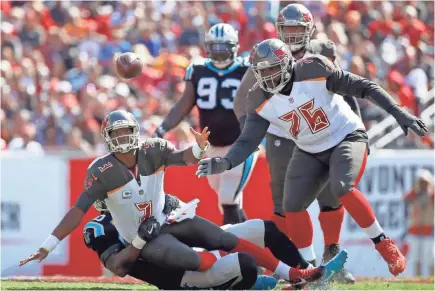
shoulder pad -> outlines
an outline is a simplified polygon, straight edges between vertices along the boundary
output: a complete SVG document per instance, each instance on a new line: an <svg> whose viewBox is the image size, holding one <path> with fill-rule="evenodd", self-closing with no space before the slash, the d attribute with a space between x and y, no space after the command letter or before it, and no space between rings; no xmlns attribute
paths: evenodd
<svg viewBox="0 0 435 291"><path fill-rule="evenodd" d="M269 99L273 94L270 93L265 91L260 87L258 86L254 86L254 87L250 89L248 94L247 101L247 110L248 114L256 112L259 107Z"/></svg>
<svg viewBox="0 0 435 291"><path fill-rule="evenodd" d="M337 53L336 46L334 42L330 40L329 39L325 41L314 39L313 38L310 42L309 47L309 51L313 54L318 54L326 57L332 61L336 59Z"/></svg>
<svg viewBox="0 0 435 291"><path fill-rule="evenodd" d="M175 147L170 141L160 138L150 138L140 145L140 148L145 152L150 152L151 150L151 153L163 151L166 147L174 151Z"/></svg>
<svg viewBox="0 0 435 291"><path fill-rule="evenodd" d="M312 80L325 80L335 71L335 67L331 61L325 57L321 55L311 55L313 56L306 57L299 60L295 63L294 70L295 77L294 81L297 82Z"/></svg>
<svg viewBox="0 0 435 291"><path fill-rule="evenodd" d="M96 174L104 173L103 172L112 167L113 167L113 165L110 161L110 159L111 153L109 153L105 155L97 158L89 165L87 171Z"/></svg>
<svg viewBox="0 0 435 291"><path fill-rule="evenodd" d="M204 67L206 62L206 59L201 57L202 58L198 58L192 61L188 67L187 67L185 76L184 80L187 81L188 81L192 80L193 75L196 67Z"/></svg>

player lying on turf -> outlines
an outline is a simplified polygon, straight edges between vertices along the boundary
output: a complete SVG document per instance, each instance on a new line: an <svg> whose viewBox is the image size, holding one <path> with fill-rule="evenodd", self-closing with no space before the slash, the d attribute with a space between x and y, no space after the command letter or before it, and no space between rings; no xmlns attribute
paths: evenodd
<svg viewBox="0 0 435 291"><path fill-rule="evenodd" d="M338 69L337 52L335 44L330 40L321 40L312 38L315 28L314 18L311 13L304 5L297 3L292 3L283 8L280 12L276 24L279 39L288 45L293 57L297 60L318 54L326 57L332 61ZM283 207L284 193L284 186L286 171L296 145L293 140L286 138L289 130L283 130L279 127L271 123L266 134L266 157L271 178L270 184L274 209L273 220L282 231L286 232L285 212ZM322 261L327 262L340 251L339 241L342 224L344 217L344 209L340 202L331 191L330 186L325 186L318 196L317 201L319 205L320 213L318 217L323 234L325 245ZM252 89L257 81L254 74L253 70L249 69L245 74L234 98L234 111L238 118L242 128L247 115L246 110L248 91ZM314 265L316 259L313 244L313 236L309 234L310 229L305 229L305 234L293 238L293 242L299 249L304 258ZM355 278L344 268L335 278L346 283L355 283ZM361 117L359 107L355 97L343 96L344 100L357 115Z"/></svg>
<svg viewBox="0 0 435 291"><path fill-rule="evenodd" d="M312 222L306 209L318 195L328 182L331 191L373 242L376 248L388 265L390 271L394 276L402 273L406 267L406 260L392 240L386 237L368 201L356 187L364 172L367 157L368 139L363 123L349 108L344 101L342 95L347 95L362 98L370 98L394 117L405 132L410 129L422 136L428 130L423 122L399 107L391 96L377 84L354 74L338 69L325 57L318 55L305 58L295 62L287 45L278 39L268 39L256 45L252 50L251 57L252 66L259 86L250 91L248 98L248 115L242 133L225 157L208 158L201 161L197 173L199 177L220 173L238 165L256 149L265 135L271 123L289 132L287 138L293 139L296 144L286 175L284 191L284 210L286 211L288 235L293 238L313 233Z"/></svg>
<svg viewBox="0 0 435 291"><path fill-rule="evenodd" d="M94 160L88 168L85 183L85 189L74 206L68 212L52 233L35 253L19 263L22 265L32 260L43 260L54 247L77 227L92 204L97 201L104 201L112 215L115 226L124 240L138 249L141 258L164 267L195 271L203 271L209 269L217 259L213 254L196 252L190 247L199 247L210 250L221 250L233 253L238 252L246 252L255 257L257 264L275 273L284 279L290 281L296 280L295 274L308 279L326 271L322 268L292 271L290 267L276 259L270 252L219 228L216 224L198 216L194 216L179 223L168 223L167 219L170 214L165 208L165 194L163 190L164 171L167 166L197 163L204 154L208 144L209 133L206 127L201 134L192 130L198 144L183 151L177 151L170 142L162 139L148 139L143 143L139 143L139 126L133 115L125 111L120 110L112 112L103 120L101 133L106 145L110 153ZM144 220L149 224L148 237L144 239L137 235L137 230ZM158 231L161 225L165 233L160 236Z"/></svg>
<svg viewBox="0 0 435 291"><path fill-rule="evenodd" d="M212 252L218 259L211 268L203 272L175 270L147 262L141 259L136 260L139 253L137 249L132 246L127 246L112 223L112 217L105 207L105 203L98 203L97 208L104 213L86 224L83 232L85 244L97 253L104 266L119 276L129 275L154 285L161 289L178 289L182 287L210 288L219 289L217 288L247 289L251 288L257 277L257 265L250 255L245 253L229 254L223 254L223 252ZM264 221L258 219L246 221L240 224L223 226L222 229L259 246L263 248L269 248L273 254L291 267L293 271L297 272L297 267L304 269L311 267L302 257L293 243L282 233L278 229L272 221ZM346 252L342 253L325 266L326 274L323 280L328 279L329 275L339 271L347 257ZM260 276L253 289L274 287L275 281L272 277ZM147 221L143 221L139 230L146 229ZM166 200L179 200L168 194ZM302 280L294 284L300 287L305 284ZM167 201L167 205L177 205L172 201ZM164 225L160 231L164 233Z"/></svg>

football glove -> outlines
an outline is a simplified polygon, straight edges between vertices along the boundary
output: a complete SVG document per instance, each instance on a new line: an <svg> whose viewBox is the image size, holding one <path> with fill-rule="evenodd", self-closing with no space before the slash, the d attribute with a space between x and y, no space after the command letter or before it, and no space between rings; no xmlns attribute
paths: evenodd
<svg viewBox="0 0 435 291"><path fill-rule="evenodd" d="M153 239L159 235L160 231L160 224L154 217L153 215L142 222L139 227L138 232L138 236L143 240L147 242L151 241Z"/></svg>
<svg viewBox="0 0 435 291"><path fill-rule="evenodd" d="M394 105L389 111L389 112L396 120L401 127L405 134L405 137L408 133L408 127L418 135L420 136L424 136L424 134L429 131L423 121L416 117L411 114L410 114L397 105Z"/></svg>
<svg viewBox="0 0 435 291"><path fill-rule="evenodd" d="M174 196L167 194L165 196L165 204L163 209L163 213L166 215L169 215L172 211L176 209L180 206L180 202L178 198Z"/></svg>
<svg viewBox="0 0 435 291"><path fill-rule="evenodd" d="M204 177L209 175L218 174L231 169L231 165L229 160L226 158L215 157L213 158L207 158L199 161L199 166L197 172L196 170L196 174L199 178Z"/></svg>

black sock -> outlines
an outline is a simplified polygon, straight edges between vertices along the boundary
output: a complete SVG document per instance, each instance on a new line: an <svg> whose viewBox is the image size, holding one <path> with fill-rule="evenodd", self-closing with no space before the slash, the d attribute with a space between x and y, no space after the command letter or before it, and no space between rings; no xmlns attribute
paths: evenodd
<svg viewBox="0 0 435 291"><path fill-rule="evenodd" d="M247 220L248 220L248 219L244 210L240 208L238 209L239 213L239 216L241 220L241 222L243 222Z"/></svg>
<svg viewBox="0 0 435 291"><path fill-rule="evenodd" d="M223 211L223 223L224 225L229 224L236 224L242 222L242 220L240 216L239 207L239 205L235 204L233 205L222 205Z"/></svg>
<svg viewBox="0 0 435 291"><path fill-rule="evenodd" d="M387 238L385 234L383 233L380 234L380 235L374 238L371 238L371 239L375 245L379 243L385 239Z"/></svg>
<svg viewBox="0 0 435 291"><path fill-rule="evenodd" d="M298 249L292 241L283 233L277 228L274 222L270 221L264 221L265 227L265 239L264 237L265 247L270 249L272 253L275 257L291 267L296 267L298 266L302 269L306 269L308 266L308 262L303 258Z"/></svg>

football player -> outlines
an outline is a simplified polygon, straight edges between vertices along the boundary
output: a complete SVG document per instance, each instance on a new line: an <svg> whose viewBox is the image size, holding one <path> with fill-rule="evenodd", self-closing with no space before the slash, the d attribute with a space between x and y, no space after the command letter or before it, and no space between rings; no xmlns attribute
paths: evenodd
<svg viewBox="0 0 435 291"><path fill-rule="evenodd" d="M292 138L296 145L286 173L284 191L284 209L287 220L288 235L293 239L306 235L303 230L308 229L312 235L312 223L306 209L318 195L321 189L328 183L331 191L360 227L364 230L388 265L390 272L396 276L406 269L406 260L391 238L386 237L367 199L356 187L364 172L367 158L368 140L364 125L359 117L351 111L341 95L369 98L394 117L407 135L408 128L422 137L428 129L421 120L403 110L390 95L377 84L354 74L336 68L331 61L321 55L314 55L295 62L288 46L279 39L268 39L255 46L251 54L252 67L259 86L249 92L248 100L248 115L241 135L224 157L207 158L200 161L197 173L199 177L220 173L238 165L254 151L264 137L271 123L288 133L287 138Z"/></svg>
<svg viewBox="0 0 435 291"><path fill-rule="evenodd" d="M185 76L186 88L181 98L170 111L168 115L156 131L156 135L160 137L180 123L196 105L199 111L200 128L208 127L212 133L209 139L211 145L207 155L211 157L225 155L232 143L236 140L240 133L238 121L233 111L233 99L249 64L247 60L236 56L239 48L238 33L230 24L220 23L211 27L205 37L205 46L208 58L195 61L187 68ZM246 220L246 216L242 208L243 191L253 170L258 155L257 151L251 155L240 165L225 173L208 177L209 186L218 194L219 208L223 214L223 224L236 223Z"/></svg>
<svg viewBox="0 0 435 291"><path fill-rule="evenodd" d="M325 272L325 268L318 268L302 270L291 268L277 259L268 251L260 247L221 229L215 224L192 213L190 217L179 223L174 223L169 219L173 210L178 208L184 213L178 204L167 201L163 188L164 170L170 165L184 165L197 163L207 150L209 133L206 126L201 133L191 130L198 143L185 150L178 151L166 140L155 138L147 139L144 143L139 143L139 125L131 113L121 110L111 112L103 121L101 133L109 153L94 160L87 169L87 176L85 180L85 188L76 203L68 212L51 234L34 254L20 262L20 266L32 260L43 260L54 247L77 227L92 204L98 201L104 201L113 218L115 226L123 240L132 245L141 258L153 263L183 270L202 271L209 269L217 259L214 255L206 252L197 253L190 247L200 247L205 249L226 251L231 253L246 252L254 256L258 265L270 270L289 282L299 277L311 278Z"/></svg>
<svg viewBox="0 0 435 291"><path fill-rule="evenodd" d="M200 272L177 270L147 262L140 259L136 260L135 250L127 250L128 247L113 224L111 215L103 202L96 207L102 214L86 224L83 232L85 244L97 253L104 266L117 275L122 277L127 274L156 286L161 289L170 289L175 290L181 287L210 288L216 289L220 288L249 289L256 282L252 289L261 288L273 288L276 282L272 277L264 276L259 276L256 283L257 273L256 264L247 253L227 254L220 252L212 252L218 259L211 268L204 272ZM301 256L296 247L284 234L280 232L272 221L264 221L257 219L234 225L226 225L221 228L253 243L263 248L269 248L274 255L290 266L304 269L313 267ZM348 255L344 251L329 263L325 265L326 273L322 281L328 280L328 274L339 271ZM294 282L294 286L302 287L305 283L301 280ZM178 199L167 194L166 200ZM166 205L174 204L167 201Z"/></svg>
<svg viewBox="0 0 435 291"><path fill-rule="evenodd" d="M315 29L314 20L310 11L303 4L289 4L280 11L276 24L279 39L288 45L294 58L298 60L316 53L328 58L338 67L335 44L331 41L322 41L311 38ZM283 198L285 175L295 144L291 139L286 138L288 133L271 123L266 136L266 157L268 162L271 179L272 198L274 203L274 210L273 219L283 232L285 229L285 218L283 206ZM323 262L327 262L339 252L339 238L344 215L344 210L341 204L330 191L330 187L325 187L317 198L320 210L319 221L323 232L325 244L323 256ZM246 116L246 99L248 92L256 83L256 79L252 70L248 70L244 77L235 97L234 110L242 127ZM293 239L305 258L315 265L315 255L312 244L312 235L309 233ZM344 268L336 277L347 283L355 283L355 278ZM360 117L360 113L358 103L354 97L343 96L345 100L353 111Z"/></svg>

